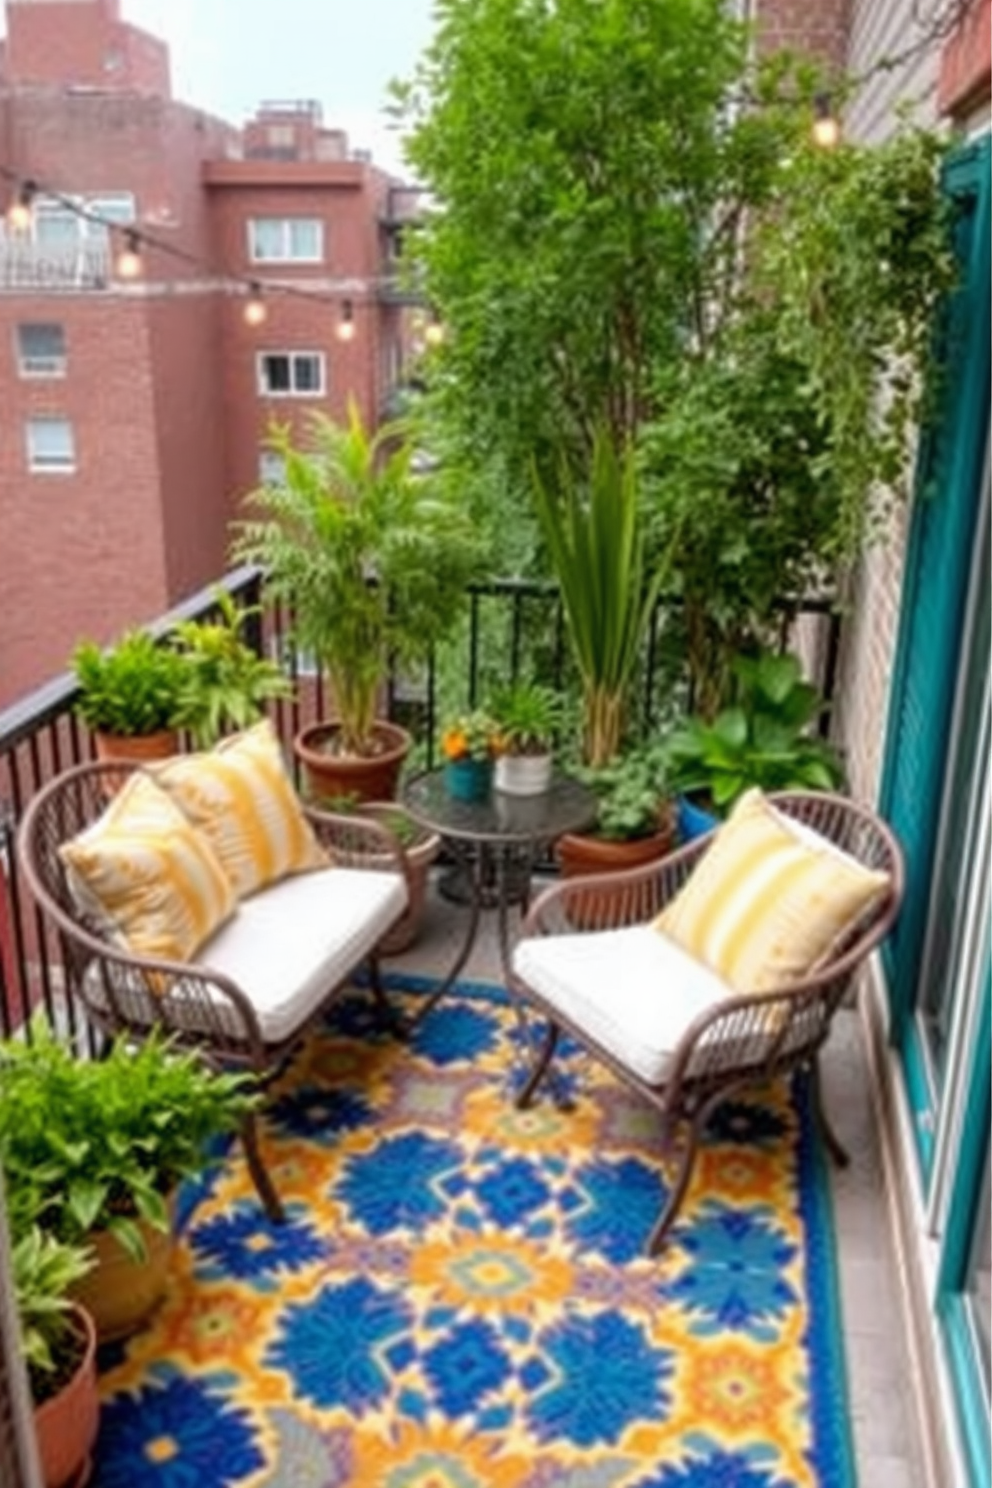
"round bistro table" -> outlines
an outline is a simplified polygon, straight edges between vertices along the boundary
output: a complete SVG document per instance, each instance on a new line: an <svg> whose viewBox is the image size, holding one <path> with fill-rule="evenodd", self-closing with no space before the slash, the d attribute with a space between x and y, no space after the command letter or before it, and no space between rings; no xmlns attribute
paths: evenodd
<svg viewBox="0 0 992 1488"><path fill-rule="evenodd" d="M451 798L445 789L443 767L412 778L403 790L402 802L413 819L441 837L461 868L468 887L468 916L464 940L450 969L413 1018L415 1024L425 1017L456 982L475 945L483 908L495 909L501 964L506 977L510 956L509 908L512 902L520 902L526 910L533 867L540 853L565 833L583 831L595 822L598 800L590 788L558 772L546 792L532 796L518 796L493 790L484 802L464 802ZM517 1018L526 1029L524 1014L513 997Z"/></svg>

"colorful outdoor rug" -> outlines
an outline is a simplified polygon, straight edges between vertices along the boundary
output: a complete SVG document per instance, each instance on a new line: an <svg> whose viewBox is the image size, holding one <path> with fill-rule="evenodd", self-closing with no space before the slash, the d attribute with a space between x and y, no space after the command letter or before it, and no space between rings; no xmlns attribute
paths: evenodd
<svg viewBox="0 0 992 1488"><path fill-rule="evenodd" d="M837 1313L828 1191L802 1093L779 1087L725 1108L699 1161L697 1180L667 1250L654 1262L640 1254L662 1193L651 1113L576 1051L561 1066L578 1098L575 1112L562 1115L547 1098L528 1114L513 1110L507 1078L521 1035L500 991L474 985L443 1001L407 1045L377 1028L367 995L349 995L276 1087L266 1150L292 1222L280 1228L265 1221L238 1149L189 1214L168 1297L156 1318L107 1367L95 1488L734 1488L849 1488L853 1480ZM428 983L394 978L399 1000L409 1009Z"/></svg>

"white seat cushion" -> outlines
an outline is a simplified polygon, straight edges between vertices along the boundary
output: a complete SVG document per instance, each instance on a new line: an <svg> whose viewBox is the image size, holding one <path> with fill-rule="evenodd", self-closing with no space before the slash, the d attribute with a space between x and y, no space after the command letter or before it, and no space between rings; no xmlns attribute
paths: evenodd
<svg viewBox="0 0 992 1488"><path fill-rule="evenodd" d="M393 872L335 867L287 878L242 901L234 915L189 964L228 976L251 998L265 1042L276 1044L293 1035L314 1013L331 990L349 976L406 908L407 890L403 877ZM194 1033L200 1024L194 998L184 1009L175 993L169 1016L176 1025ZM93 961L86 972L86 996L97 1007L105 1007L107 999L98 964ZM230 1020L232 1033L239 1027Z"/></svg>
<svg viewBox="0 0 992 1488"><path fill-rule="evenodd" d="M201 950L193 964L228 975L251 998L266 1043L278 1043L293 1034L319 1006L332 987L345 980L407 907L406 881L397 873L336 867L285 879L242 901L235 916Z"/></svg>
<svg viewBox="0 0 992 1488"><path fill-rule="evenodd" d="M585 1031L618 1060L652 1086L664 1083L671 1055L692 1019L715 1003L735 995L733 989L709 968L689 955L665 935L646 925L609 931L537 937L520 941L512 954L516 974L554 1009Z"/></svg>

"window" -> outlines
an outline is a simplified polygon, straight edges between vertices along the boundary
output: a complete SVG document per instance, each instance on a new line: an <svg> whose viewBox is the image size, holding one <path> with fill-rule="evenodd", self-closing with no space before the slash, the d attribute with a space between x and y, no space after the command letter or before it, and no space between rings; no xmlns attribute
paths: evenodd
<svg viewBox="0 0 992 1488"><path fill-rule="evenodd" d="M58 323L22 323L16 327L18 366L21 377L58 377L66 375L66 357L64 328Z"/></svg>
<svg viewBox="0 0 992 1488"><path fill-rule="evenodd" d="M252 262L321 262L324 256L323 223L317 218L269 218L251 218L248 223L249 256Z"/></svg>
<svg viewBox="0 0 992 1488"><path fill-rule="evenodd" d="M285 480L285 461L282 455L273 450L262 450L259 456L259 480L262 485L273 486L277 487L283 485Z"/></svg>
<svg viewBox="0 0 992 1488"><path fill-rule="evenodd" d="M325 360L323 354L314 352L274 352L258 354L258 392L271 396L319 396L325 392Z"/></svg>
<svg viewBox="0 0 992 1488"><path fill-rule="evenodd" d="M75 469L75 450L73 428L68 419L54 416L42 416L28 420L26 427L29 470L41 473L72 473Z"/></svg>
<svg viewBox="0 0 992 1488"><path fill-rule="evenodd" d="M135 199L131 193L121 192L71 198L72 204L93 216L83 217L68 204L69 199L40 197L34 205L34 238L38 245L53 250L75 249L85 244L107 245L109 236L106 223L129 225L136 221Z"/></svg>

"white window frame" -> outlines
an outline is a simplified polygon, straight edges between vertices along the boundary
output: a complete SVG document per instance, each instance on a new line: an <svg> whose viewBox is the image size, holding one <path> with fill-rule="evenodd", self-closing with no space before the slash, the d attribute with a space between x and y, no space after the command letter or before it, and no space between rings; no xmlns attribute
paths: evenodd
<svg viewBox="0 0 992 1488"><path fill-rule="evenodd" d="M262 396L272 398L319 398L325 396L327 384L326 354L318 350L277 349L256 352L256 380L258 393ZM288 359L290 387L284 389L273 389L269 387L266 372L266 362L279 357ZM319 372L319 385L314 387L296 388L296 366L303 359L313 360Z"/></svg>
<svg viewBox="0 0 992 1488"><path fill-rule="evenodd" d="M260 216L249 218L246 224L249 260L253 263L322 263L324 259L324 224L321 218L309 216ZM294 231L302 223L314 230L316 241L315 252L300 252L294 242ZM273 253L264 251L257 239L256 228L279 228L280 247Z"/></svg>
<svg viewBox="0 0 992 1488"><path fill-rule="evenodd" d="M109 224L131 225L137 220L136 201L132 192L105 192L100 194L67 196L63 198L40 195L33 204L32 234L35 241L39 243L38 220L55 218L72 223L75 231L75 243L66 242L63 246L69 249L95 243L105 247L109 241ZM81 216L74 208L93 216Z"/></svg>
<svg viewBox="0 0 992 1488"><path fill-rule="evenodd" d="M73 474L77 467L74 429L71 421L66 417L59 415L37 415L27 419L25 426L25 437L28 468L31 473L42 474ZM40 425L61 426L68 432L67 450L64 454L51 455L37 452L34 436Z"/></svg>
<svg viewBox="0 0 992 1488"><path fill-rule="evenodd" d="M19 376L24 379L61 378L66 375L67 359L65 328L61 323L52 321L26 321L17 323L14 329L15 346ZM48 354L33 354L24 350L23 332L39 329L58 332L61 339L61 351Z"/></svg>

